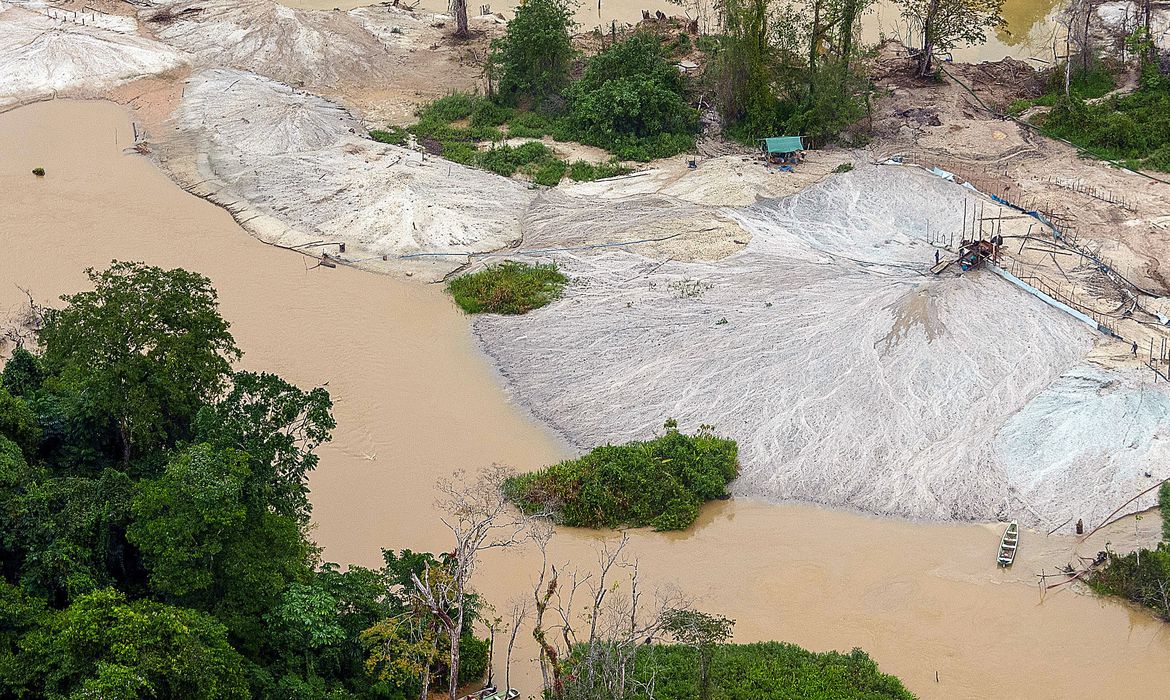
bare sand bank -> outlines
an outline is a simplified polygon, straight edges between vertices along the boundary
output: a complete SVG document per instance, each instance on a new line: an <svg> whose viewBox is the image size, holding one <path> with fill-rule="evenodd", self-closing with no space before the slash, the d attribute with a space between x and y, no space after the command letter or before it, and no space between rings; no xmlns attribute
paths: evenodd
<svg viewBox="0 0 1170 700"><path fill-rule="evenodd" d="M467 323L436 288L346 269L306 271L303 257L264 245L243 233L227 213L180 190L143 157L121 152L133 133L125 111L111 103L51 101L0 114L0 246L0 313L23 300L18 283L43 300L81 287L84 267L119 258L198 270L212 278L249 368L268 368L305 387L327 383L335 401L338 428L312 481L317 537L328 559L376 566L380 547L438 549L448 545L432 507L432 483L457 468L502 462L524 470L564 456L565 448L511 405L487 362L475 349ZM1170 632L1143 611L1066 589L1040 600L1032 574L1073 558L1074 540L1027 532L1014 570L1002 573L992 563L999 531L995 525L928 525L883 520L810 507L736 500L709 507L693 530L675 535L635 532L630 545L651 582L682 589L701 607L736 618L738 640L783 639L817 649L861 647L923 698L1086 698L1158 696L1170 682ZM529 595L535 559L529 551L489 558L475 583L503 611L512 597ZM1119 524L1077 548L1084 554L1156 539L1160 523L1151 517ZM591 545L608 534L567 530L554 540L554 560L589 564ZM518 650L512 676L528 693L536 689L538 676L528 646ZM43 180L29 174L38 165L48 172Z"/></svg>

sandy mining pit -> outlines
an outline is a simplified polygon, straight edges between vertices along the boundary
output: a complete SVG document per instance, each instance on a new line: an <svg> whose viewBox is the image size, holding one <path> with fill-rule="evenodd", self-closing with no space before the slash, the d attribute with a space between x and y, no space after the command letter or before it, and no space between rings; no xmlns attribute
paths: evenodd
<svg viewBox="0 0 1170 700"><path fill-rule="evenodd" d="M929 277L931 231L958 230L967 190L913 171L864 166L884 149L911 148L958 152L968 161L1009 174L1033 196L1063 191L1056 175L1075 173L1124 191L1128 177L1082 162L1014 124L984 117L956 85L921 86L905 81L905 57L886 56L878 79L891 85L895 97L876 106L874 152L818 152L794 174L779 174L739 155L707 159L692 171L679 158L625 178L544 189L367 139L367 125L408 120L415 105L448 89L475 86L474 52L498 30L486 25L476 44L456 48L432 18L383 5L342 12L290 9L267 0L179 0L146 7L137 16L92 13L88 24L46 15L33 3L0 11L0 35L37 48L12 54L16 69L0 77L0 100L27 100L58 91L101 91L138 76L155 76L123 87L124 99L139 106L149 136L142 146L187 189L226 208L260 239L315 255L324 250L355 266L437 279L501 256L557 260L576 280L566 299L525 319L480 318L474 327L517 400L580 447L650 435L669 416L692 428L707 422L740 440L744 470L735 492L775 500L800 500L913 518L974 520L1013 516L1035 526L1054 525L1074 515L1092 523L1165 472L1167 392L1132 367L1109 371L1085 362L1098 338L1080 324L989 274ZM1128 219L1119 223L1114 203L1084 202L1077 211L1086 228L1123 223L1111 254L1134 259L1135 276L1156 288L1166 242L1161 193L1142 190L1127 197ZM1018 94L1030 68L1009 62L956 69L990 102ZM860 167L852 173L831 175L845 161ZM1125 429L1104 431L1093 427L1104 421Z"/></svg>
<svg viewBox="0 0 1170 700"><path fill-rule="evenodd" d="M27 302L18 284L43 301L84 287L84 267L106 265L112 257L198 271L211 277L249 369L272 371L305 388L328 383L338 424L311 479L314 522L312 535L329 561L381 567L380 548L442 551L451 541L433 506L435 481L457 470L501 461L524 471L560 459L568 450L508 402L459 314L435 287L347 269L305 271L298 256L260 244L241 230L223 210L180 191L145 158L117 146L132 139L133 129L125 111L107 102L53 100L0 114L0 180L7 205L0 208L0 239L15 242L13 255L0 256L0 303L0 314ZM1118 523L1084 540L1027 531L1013 570L996 569L993 559L1003 526L994 524L910 523L797 504L773 505L749 498L709 504L694 527L680 533L630 532L630 554L639 562L647 589L680 590L701 609L735 618L736 641L785 640L817 651L862 648L924 700L1042 699L1159 697L1170 681L1170 638L1162 622L1131 606L1065 586L1040 596L1034 575L1109 547L1119 552L1153 544L1161 536L1158 517ZM490 552L474 579L475 588L503 613L513 600L530 600L540 554L530 548ZM566 570L590 567L601 541L614 542L615 533L563 528L555 535L551 557ZM534 642L527 628L518 636L511 683L529 694L541 687ZM504 641L497 639L495 677L503 677ZM49 177L34 179L28 170L44 165ZM1019 673L988 673L1010 667Z"/></svg>
<svg viewBox="0 0 1170 700"><path fill-rule="evenodd" d="M734 492L773 500L801 500L911 518L977 520L1012 517L1035 526L1057 526L1073 516L1095 524L1132 495L1169 474L1170 432L1163 420L1170 411L1170 395L1149 373L1111 374L1083 363L1096 338L1088 328L988 273L926 275L934 260L928 231L959 229L967 190L918 170L872 166L827 180L791 197L728 212L752 237L745 250L715 262L651 259L620 249L549 255L575 279L565 299L525 317L479 317L474 327L486 351L495 358L515 398L580 447L649 436L670 416L692 430L704 422L739 440L743 470ZM543 244L564 226L550 226Z"/></svg>

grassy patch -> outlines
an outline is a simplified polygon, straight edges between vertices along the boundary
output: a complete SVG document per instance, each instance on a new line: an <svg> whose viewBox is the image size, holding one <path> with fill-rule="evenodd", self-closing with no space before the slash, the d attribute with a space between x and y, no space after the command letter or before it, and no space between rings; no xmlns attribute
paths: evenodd
<svg viewBox="0 0 1170 700"><path fill-rule="evenodd" d="M720 645L713 650L710 665L710 697L720 700L912 700L913 696L896 677L881 673L874 661L858 648L847 654L835 652L815 653L792 644L776 642ZM642 645L637 651L634 676L644 684L653 677L655 700L692 700L699 697L696 651L693 647L678 645ZM633 693L631 699L645 700L645 693Z"/></svg>
<svg viewBox="0 0 1170 700"><path fill-rule="evenodd" d="M546 305L560 296L568 279L557 269L556 264L532 265L511 261L507 261L471 274L454 278L448 282L447 289L462 310L470 314L480 313L523 314Z"/></svg>
<svg viewBox="0 0 1170 700"><path fill-rule="evenodd" d="M569 167L569 175L571 179L578 181L591 181L626 174L632 171L616 162L597 164L579 160L572 163Z"/></svg>
<svg viewBox="0 0 1170 700"><path fill-rule="evenodd" d="M726 486L739 472L737 444L732 440L718 437L705 425L694 435L682 435L673 421L667 421L665 434L652 440L599 447L578 459L565 461L535 472L515 477L505 486L509 496L526 513L552 511L559 522L570 526L589 527L650 526L658 530L679 530L688 528L696 519L701 505L706 501L728 496Z"/></svg>
<svg viewBox="0 0 1170 700"><path fill-rule="evenodd" d="M395 145L405 145L408 135L406 130L400 127L394 126L388 126L386 130L370 130L369 134L372 139L380 142Z"/></svg>

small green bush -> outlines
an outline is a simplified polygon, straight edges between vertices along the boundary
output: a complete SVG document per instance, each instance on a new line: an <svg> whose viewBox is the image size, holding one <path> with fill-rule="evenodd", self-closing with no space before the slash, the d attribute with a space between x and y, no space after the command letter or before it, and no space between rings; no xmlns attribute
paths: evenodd
<svg viewBox="0 0 1170 700"><path fill-rule="evenodd" d="M537 112L520 112L508 122L508 135L514 137L521 137L540 138L553 132L552 121L547 117Z"/></svg>
<svg viewBox="0 0 1170 700"><path fill-rule="evenodd" d="M844 173L851 172L854 168L854 164L847 162L839 164L834 170L835 173Z"/></svg>
<svg viewBox="0 0 1170 700"><path fill-rule="evenodd" d="M546 163L535 170L532 177L533 181L537 184L551 187L557 185L565 175L567 168L566 162L559 160L554 160Z"/></svg>
<svg viewBox="0 0 1170 700"><path fill-rule="evenodd" d="M38 177L42 177L45 176L45 169L41 167L37 167L32 170L33 174Z"/></svg>
<svg viewBox="0 0 1170 700"><path fill-rule="evenodd" d="M468 314L480 313L523 314L546 305L560 296L567 281L555 264L530 265L513 261L508 261L471 274L454 278L447 283L447 290L461 309Z"/></svg>
<svg viewBox="0 0 1170 700"><path fill-rule="evenodd" d="M575 181L592 181L629 173L630 169L622 166L618 163L593 164L583 160L579 160L572 163L569 169L569 176Z"/></svg>
<svg viewBox="0 0 1170 700"><path fill-rule="evenodd" d="M470 124L473 128L498 127L506 123L516 115L515 110L498 104L488 99L483 99L476 104L471 115Z"/></svg>
<svg viewBox="0 0 1170 700"><path fill-rule="evenodd" d="M429 117L442 122L449 123L470 117L484 98L465 93L455 92L452 94L434 101L419 110L418 115L421 122Z"/></svg>
<svg viewBox="0 0 1170 700"><path fill-rule="evenodd" d="M509 480L504 488L507 494L525 513L552 511L559 522L570 526L603 528L650 526L657 530L682 530L694 523L703 502L728 496L726 487L738 474L738 453L735 441L715 436L708 425L693 435L680 434L674 421L667 421L665 434L652 440L599 447L578 459L565 461Z"/></svg>
<svg viewBox="0 0 1170 700"><path fill-rule="evenodd" d="M370 138L376 141L393 145L404 145L407 140L407 131L401 127L393 126L388 126L386 130L369 130Z"/></svg>

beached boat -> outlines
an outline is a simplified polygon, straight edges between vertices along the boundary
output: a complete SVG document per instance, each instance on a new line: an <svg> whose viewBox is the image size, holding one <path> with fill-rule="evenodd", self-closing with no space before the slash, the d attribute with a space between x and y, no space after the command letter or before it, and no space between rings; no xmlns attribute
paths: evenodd
<svg viewBox="0 0 1170 700"><path fill-rule="evenodd" d="M1013 564L1018 546L1019 538L1019 531L1017 521L1012 521L1007 527L1001 539L998 558L997 562L1000 567L1009 567Z"/></svg>

